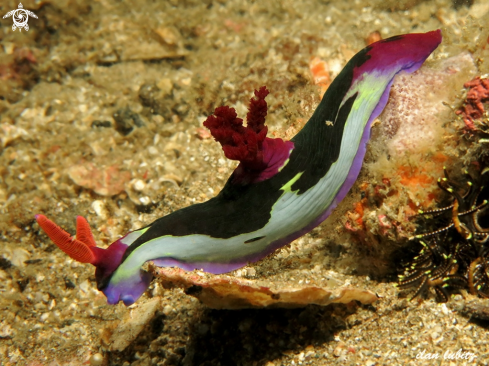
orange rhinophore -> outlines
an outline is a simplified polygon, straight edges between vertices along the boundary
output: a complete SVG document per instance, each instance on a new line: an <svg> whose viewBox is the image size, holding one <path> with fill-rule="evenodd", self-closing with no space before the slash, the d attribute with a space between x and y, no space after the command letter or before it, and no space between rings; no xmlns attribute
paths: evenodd
<svg viewBox="0 0 489 366"><path fill-rule="evenodd" d="M85 219L81 220L77 219L77 229L81 228L83 234L79 236L84 237L83 241L89 239L86 243L78 239L74 238L69 234L43 215L35 215L36 220L39 225L56 245L73 259L80 262L94 264L96 257L90 248L90 247L95 245L89 226Z"/></svg>

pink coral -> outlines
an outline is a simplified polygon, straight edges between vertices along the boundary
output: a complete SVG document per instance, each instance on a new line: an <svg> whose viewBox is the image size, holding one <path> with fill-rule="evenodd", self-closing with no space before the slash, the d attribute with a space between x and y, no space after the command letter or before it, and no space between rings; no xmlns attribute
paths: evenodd
<svg viewBox="0 0 489 366"><path fill-rule="evenodd" d="M474 124L474 120L481 118L485 110L483 103L489 101L489 79L481 79L479 76L464 84L464 88L469 88L465 103L456 113L463 116L466 127L470 130L477 130Z"/></svg>

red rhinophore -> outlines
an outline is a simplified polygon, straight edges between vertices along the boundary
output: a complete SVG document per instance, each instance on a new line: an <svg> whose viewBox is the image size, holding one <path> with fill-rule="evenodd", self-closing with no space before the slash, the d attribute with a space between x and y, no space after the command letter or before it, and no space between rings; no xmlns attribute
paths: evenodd
<svg viewBox="0 0 489 366"><path fill-rule="evenodd" d="M36 220L39 225L53 242L63 251L71 257L71 258L83 263L89 263L94 264L96 261L96 256L89 247L95 244L92 236L90 241L87 244L78 239L72 238L70 234L65 231L43 215L37 214L39 215L35 215ZM88 228L89 235L91 236L91 232L87 222L85 220L85 223L81 225L85 231L83 236L87 238L88 236L85 230ZM80 221L77 219L77 227L80 227ZM83 226L86 224L87 227Z"/></svg>
<svg viewBox="0 0 489 366"><path fill-rule="evenodd" d="M93 237L89 224L85 218L81 216L77 216L76 231L76 239L80 241L90 247L96 247L96 243Z"/></svg>
<svg viewBox="0 0 489 366"><path fill-rule="evenodd" d="M469 88L465 103L456 113L457 114L462 115L467 128L470 130L476 130L474 120L481 118L485 110L483 103L489 101L489 79L481 79L479 76L464 84L464 88Z"/></svg>
<svg viewBox="0 0 489 366"><path fill-rule="evenodd" d="M225 155L228 159L240 161L243 168L252 171L259 171L265 169L268 165L264 162L263 155L263 141L265 140L268 129L265 125L265 118L267 114L267 104L264 98L270 93L264 85L259 90L255 90L255 98L251 98L250 102L249 111L247 115L247 126L243 127L243 120L237 117L235 109L225 106L216 108L213 115L208 117L204 124L210 131L212 135L222 146Z"/></svg>

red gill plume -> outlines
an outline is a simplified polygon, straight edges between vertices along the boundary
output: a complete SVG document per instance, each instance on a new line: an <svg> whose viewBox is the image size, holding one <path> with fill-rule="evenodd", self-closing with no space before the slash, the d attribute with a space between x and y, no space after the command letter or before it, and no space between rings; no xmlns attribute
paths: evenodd
<svg viewBox="0 0 489 366"><path fill-rule="evenodd" d="M247 127L243 126L243 119L237 117L235 109L225 106L219 107L215 109L214 114L208 117L204 124L210 131L212 135L221 145L226 157L232 160L238 160L244 168L254 171L259 171L265 169L268 165L264 162L263 153L263 141L265 140L268 129L265 125L265 118L267 114L267 105L265 98L269 93L265 85L258 90L254 90L255 97L250 100L249 111L247 115Z"/></svg>

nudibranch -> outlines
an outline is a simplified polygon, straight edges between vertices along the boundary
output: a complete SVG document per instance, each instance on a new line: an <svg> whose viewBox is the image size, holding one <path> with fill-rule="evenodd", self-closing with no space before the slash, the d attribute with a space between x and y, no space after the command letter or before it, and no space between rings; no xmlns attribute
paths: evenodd
<svg viewBox="0 0 489 366"><path fill-rule="evenodd" d="M75 260L96 265L96 278L98 287L105 295L109 304L115 304L122 300L125 305L133 304L148 288L152 275L141 269L145 262L152 261L158 266L169 267L173 266L188 270L200 269L215 274L225 273L259 260L308 232L327 218L352 187L360 171L370 133L372 123L386 105L394 76L400 72L412 72L418 69L441 42L441 30L426 33L399 35L369 45L351 59L329 87L311 118L300 132L290 141L266 138L267 128L264 124L267 108L265 100L268 90L264 87L256 91L250 105L245 128L233 108L219 107L204 123L222 147L227 158L241 161L220 193L209 201L187 207L160 218L143 228L129 233L113 243L107 249L97 248L86 219L78 216L76 240L43 215L36 215L37 223L57 245Z"/></svg>

